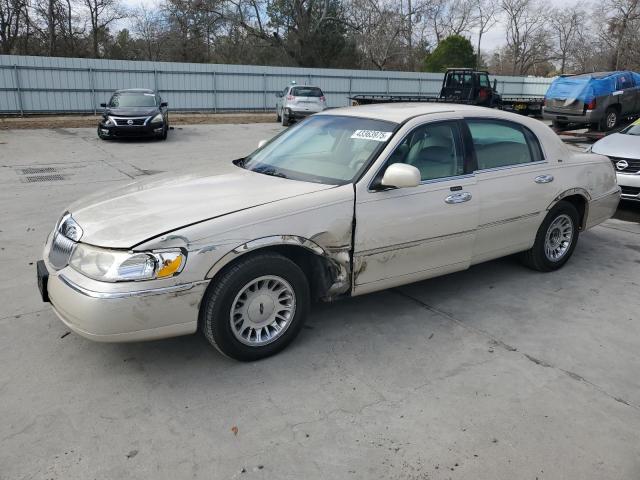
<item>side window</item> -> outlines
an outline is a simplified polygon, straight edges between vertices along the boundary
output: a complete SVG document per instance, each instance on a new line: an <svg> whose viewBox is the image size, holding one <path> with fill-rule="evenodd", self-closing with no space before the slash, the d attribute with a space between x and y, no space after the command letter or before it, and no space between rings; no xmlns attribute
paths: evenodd
<svg viewBox="0 0 640 480"><path fill-rule="evenodd" d="M543 160L542 152L538 140L530 131L516 124L504 121L482 120L466 120L469 128L473 142L479 170L522 164Z"/></svg>
<svg viewBox="0 0 640 480"><path fill-rule="evenodd" d="M458 122L439 122L428 124L418 127L405 137L401 144L397 147L391 156L388 163L405 163L415 166L420 172L423 181L460 175L464 173L464 156Z"/></svg>
<svg viewBox="0 0 640 480"><path fill-rule="evenodd" d="M623 74L616 78L616 89L618 90L622 90L633 87L633 83L629 74Z"/></svg>
<svg viewBox="0 0 640 480"><path fill-rule="evenodd" d="M486 74L483 74L479 76L479 85L482 87L490 87L490 85L488 77Z"/></svg>

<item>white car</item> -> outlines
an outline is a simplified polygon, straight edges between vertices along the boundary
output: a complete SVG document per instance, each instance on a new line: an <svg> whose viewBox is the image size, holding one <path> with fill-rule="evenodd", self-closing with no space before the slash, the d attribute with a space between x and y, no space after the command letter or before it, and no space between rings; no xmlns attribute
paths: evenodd
<svg viewBox="0 0 640 480"><path fill-rule="evenodd" d="M293 83L280 92L276 93L276 113L277 121L286 126L295 121L303 119L310 115L323 111L327 108L326 98L322 90L316 86L298 85Z"/></svg>
<svg viewBox="0 0 640 480"><path fill-rule="evenodd" d="M589 148L592 152L608 156L616 169L617 181L620 186L622 191L621 198L625 200L640 202L640 120L636 120L635 122L617 133L611 134L596 142Z"/></svg>
<svg viewBox="0 0 640 480"><path fill-rule="evenodd" d="M464 105L411 103L342 108L320 113L284 132L229 168L231 173L171 175L85 198L69 206L48 238L37 272L42 293L66 326L89 339L101 341L139 341L202 332L219 351L238 360L254 360L279 352L298 334L314 300L360 295L465 269L474 264L520 252L526 265L543 272L558 269L570 258L581 232L613 216L621 194L610 159L602 155L570 152L550 129L537 120L496 110Z"/></svg>

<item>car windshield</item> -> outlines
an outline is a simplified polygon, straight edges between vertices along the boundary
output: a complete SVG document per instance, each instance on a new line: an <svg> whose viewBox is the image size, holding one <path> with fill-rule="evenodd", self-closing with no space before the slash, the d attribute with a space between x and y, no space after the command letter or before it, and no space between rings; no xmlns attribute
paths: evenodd
<svg viewBox="0 0 640 480"><path fill-rule="evenodd" d="M115 93L112 97L108 106L113 108L120 107L151 107L156 106L156 96L152 93Z"/></svg>
<svg viewBox="0 0 640 480"><path fill-rule="evenodd" d="M351 183L369 163L386 145L398 124L379 120L333 115L317 115L309 118L303 122L287 130L247 157L239 164L245 168L261 173L297 180L337 185Z"/></svg>
<svg viewBox="0 0 640 480"><path fill-rule="evenodd" d="M621 131L620 133L625 134L637 136L640 136L640 120L637 120L637 121Z"/></svg>
<svg viewBox="0 0 640 480"><path fill-rule="evenodd" d="M321 89L317 87L294 87L291 91L291 95L295 96L306 97L319 97L323 96Z"/></svg>

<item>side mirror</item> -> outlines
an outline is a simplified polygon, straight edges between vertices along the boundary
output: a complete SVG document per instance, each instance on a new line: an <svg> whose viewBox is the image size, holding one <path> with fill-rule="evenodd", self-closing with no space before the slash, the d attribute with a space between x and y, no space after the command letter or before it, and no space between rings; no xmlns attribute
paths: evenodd
<svg viewBox="0 0 640 480"><path fill-rule="evenodd" d="M382 179L381 183L383 186L401 188L415 187L419 185L421 181L421 175L419 170L415 167L411 165L403 163L393 163L387 168Z"/></svg>
<svg viewBox="0 0 640 480"><path fill-rule="evenodd" d="M261 148L268 143L268 141L267 139L264 139L260 140L258 144L258 148Z"/></svg>
<svg viewBox="0 0 640 480"><path fill-rule="evenodd" d="M100 107L105 108L106 108L107 104L105 103L100 103Z"/></svg>
<svg viewBox="0 0 640 480"><path fill-rule="evenodd" d="M282 94L280 93L282 92L278 92L273 95L277 98L280 98Z"/></svg>
<svg viewBox="0 0 640 480"><path fill-rule="evenodd" d="M163 107L168 107L168 102L161 102L160 106Z"/></svg>

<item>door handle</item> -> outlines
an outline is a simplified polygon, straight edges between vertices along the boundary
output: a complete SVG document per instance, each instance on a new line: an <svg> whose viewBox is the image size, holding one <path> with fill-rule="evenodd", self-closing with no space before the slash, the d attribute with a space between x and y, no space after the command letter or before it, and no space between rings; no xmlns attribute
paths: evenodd
<svg viewBox="0 0 640 480"><path fill-rule="evenodd" d="M457 192L459 193L455 193L448 196L444 199L445 203L450 204L456 204L466 202L472 199L472 197L471 193L467 192Z"/></svg>
<svg viewBox="0 0 640 480"><path fill-rule="evenodd" d="M545 174L543 175L536 176L534 181L539 184L543 184L552 182L554 180L554 176Z"/></svg>

